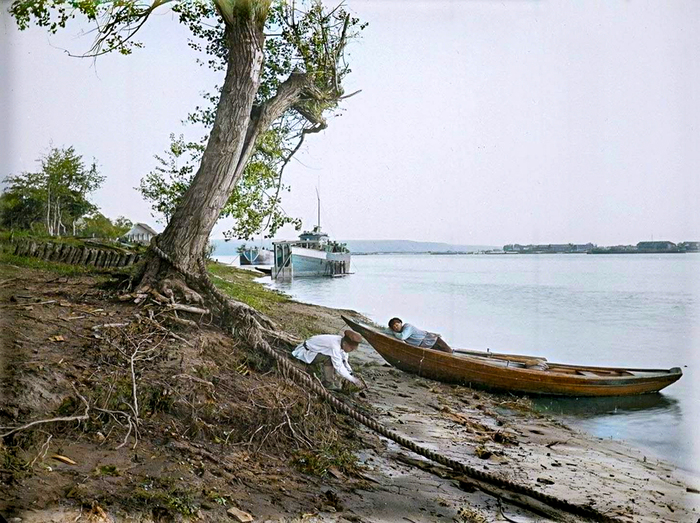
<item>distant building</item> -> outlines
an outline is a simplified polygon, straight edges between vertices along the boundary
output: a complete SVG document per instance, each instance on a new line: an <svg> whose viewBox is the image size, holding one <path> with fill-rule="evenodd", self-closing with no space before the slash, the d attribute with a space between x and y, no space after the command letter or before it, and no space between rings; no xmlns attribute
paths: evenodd
<svg viewBox="0 0 700 523"><path fill-rule="evenodd" d="M146 224L142 223L135 223L129 231L125 234L124 238L129 242L136 243L149 244L152 238L158 234L156 231Z"/></svg>
<svg viewBox="0 0 700 523"><path fill-rule="evenodd" d="M637 245L637 250L640 252L672 252L678 250L677 246L673 242L667 241L648 241L644 242L639 242Z"/></svg>
<svg viewBox="0 0 700 523"><path fill-rule="evenodd" d="M700 242L682 242L677 245L679 246L678 247L679 251L686 252L700 252Z"/></svg>
<svg viewBox="0 0 700 523"><path fill-rule="evenodd" d="M590 252L595 247L593 243L581 244L573 244L550 244L532 245L508 244L503 247L503 252L514 253L583 253Z"/></svg>

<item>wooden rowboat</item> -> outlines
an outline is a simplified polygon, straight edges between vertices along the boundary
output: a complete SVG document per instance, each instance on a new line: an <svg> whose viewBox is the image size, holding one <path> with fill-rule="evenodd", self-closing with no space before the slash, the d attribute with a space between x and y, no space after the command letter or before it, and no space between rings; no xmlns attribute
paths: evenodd
<svg viewBox="0 0 700 523"><path fill-rule="evenodd" d="M678 380L682 375L681 369L677 367L665 370L582 366L552 363L542 364L546 359L530 356L521 356L474 351L463 351L453 354L415 347L343 316L344 321L354 330L362 335L373 348L389 363L396 368L423 377L449 383L456 383L478 388L541 395L582 396L626 396L657 392Z"/></svg>

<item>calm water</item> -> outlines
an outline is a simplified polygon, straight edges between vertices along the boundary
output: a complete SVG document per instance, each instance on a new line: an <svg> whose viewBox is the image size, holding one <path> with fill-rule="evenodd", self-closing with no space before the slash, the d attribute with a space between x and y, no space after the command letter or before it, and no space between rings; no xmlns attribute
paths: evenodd
<svg viewBox="0 0 700 523"><path fill-rule="evenodd" d="M426 329L438 332L453 346L542 355L551 361L597 365L651 367L656 368L683 367L684 377L660 394L628 398L536 400L537 406L594 435L630 441L694 473L700 473L700 393L698 365L700 361L700 254L668 254L664 255L389 255L353 256L353 275L334 279L297 279L290 283L263 281L303 302L354 309L383 325L394 315Z"/></svg>

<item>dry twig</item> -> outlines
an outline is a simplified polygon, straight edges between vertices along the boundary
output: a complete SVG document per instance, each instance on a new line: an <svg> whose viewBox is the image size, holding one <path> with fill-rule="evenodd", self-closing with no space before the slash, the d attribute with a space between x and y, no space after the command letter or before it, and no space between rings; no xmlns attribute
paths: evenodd
<svg viewBox="0 0 700 523"><path fill-rule="evenodd" d="M36 425L57 422L85 421L89 418L88 414L90 407L87 401L77 390L74 384L71 384L75 392L85 405L85 411L83 415L67 417L59 417L42 420L38 420L19 427L17 427L4 434L0 434L0 438L5 438L15 433L29 428Z"/></svg>

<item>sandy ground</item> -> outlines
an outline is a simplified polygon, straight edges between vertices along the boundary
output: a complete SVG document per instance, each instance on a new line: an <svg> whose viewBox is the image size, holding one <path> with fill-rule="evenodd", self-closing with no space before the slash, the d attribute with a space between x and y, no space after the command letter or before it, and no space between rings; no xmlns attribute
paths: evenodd
<svg viewBox="0 0 700 523"><path fill-rule="evenodd" d="M624 442L598 438L570 428L555 419L538 414L530 409L527 400L448 385L409 375L391 367L367 343L350 356L353 366L369 383L364 402L386 426L424 446L471 466L491 472L581 505L591 505L606 515L628 522L698 522L700 518L700 478L690 477L671 464L646 457L644 452ZM387 450L369 450L361 456L377 485L349 504L352 513L370 521L479 521L480 515L486 521L545 521L550 519L498 501L482 492L466 493L457 480L443 469L381 437ZM340 333L345 326L338 316L349 312L295 303L297 313L317 316L327 331ZM426 464L425 470L406 464L414 460ZM505 438L494 438L494 434L506 434Z"/></svg>
<svg viewBox="0 0 700 523"><path fill-rule="evenodd" d="M362 449L357 454L364 467L352 477L334 470L325 478L296 474L283 464L261 467L237 450L217 451L177 438L161 448L156 440L144 440L135 454L127 449L117 452L88 440L74 442L59 440L61 445L50 450L83 458L77 467L53 462L42 464L31 477L12 487L0 485L0 512L14 523L94 521L176 521L138 514L126 514L97 505L77 507L68 498L73 485L108 486L120 478L94 478L90 473L102 463L113 463L135 475L167 470L182 482L229 489L238 507L258 521L445 522L528 522L557 520L523 508L494 491L484 492L468 479L427 461L358 425ZM389 367L372 348L364 344L350 356L352 365L370 385L367 391L346 399L391 429L456 460L575 503L591 506L621 522L700 522L700 479L685 477L671 464L647 459L641 451L621 442L602 440L574 430L530 410L527 401L508 395L496 395L418 378ZM0 412L5 408L5 417L18 419L37 414L11 411L13 403L30 398L37 406L43 401L61 401L54 389L71 390L64 377L43 389L23 391L24 397L14 398L19 368L36 375L44 364L59 369L72 337L90 336L92 323L119 320L124 304L102 304L80 283L37 272L11 271L0 278L1 382ZM300 324L317 332L338 333L344 329L340 311L291 302L278 306L273 319L290 332L297 332ZM41 322L51 315L73 317L78 303L80 307L101 305L109 318L87 316L84 320ZM216 505L204 507L190 519L194 521L238 521L235 517ZM10 302L11 296L25 294L50 303L27 310ZM51 345L52 354L26 340L46 339L62 334L67 342ZM587 521L558 513L563 521ZM18 508L19 500L27 500L27 506Z"/></svg>

